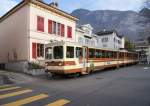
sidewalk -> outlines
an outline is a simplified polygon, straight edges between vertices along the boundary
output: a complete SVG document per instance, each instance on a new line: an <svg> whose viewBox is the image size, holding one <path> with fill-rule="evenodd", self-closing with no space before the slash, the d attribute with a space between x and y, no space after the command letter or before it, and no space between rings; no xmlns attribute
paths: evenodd
<svg viewBox="0 0 150 106"><path fill-rule="evenodd" d="M3 70L0 70L0 84L4 84L17 83L27 83L33 81L34 81L38 78L32 76L21 73L17 73Z"/></svg>

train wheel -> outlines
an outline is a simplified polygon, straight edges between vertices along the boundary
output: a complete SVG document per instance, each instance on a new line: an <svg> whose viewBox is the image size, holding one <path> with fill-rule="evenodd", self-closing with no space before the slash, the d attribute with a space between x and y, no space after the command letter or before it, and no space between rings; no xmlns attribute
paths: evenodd
<svg viewBox="0 0 150 106"><path fill-rule="evenodd" d="M74 75L75 77L79 77L80 75L80 73L75 73Z"/></svg>
<svg viewBox="0 0 150 106"><path fill-rule="evenodd" d="M48 72L46 72L46 77L48 78L52 77L52 73Z"/></svg>

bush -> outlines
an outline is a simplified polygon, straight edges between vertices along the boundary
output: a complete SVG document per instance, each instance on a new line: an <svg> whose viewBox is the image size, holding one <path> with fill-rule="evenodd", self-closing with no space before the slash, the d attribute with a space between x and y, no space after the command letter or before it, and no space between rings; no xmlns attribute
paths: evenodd
<svg viewBox="0 0 150 106"><path fill-rule="evenodd" d="M29 69L29 70L32 69L44 69L45 67L38 64L39 63L32 62L30 63L28 63Z"/></svg>

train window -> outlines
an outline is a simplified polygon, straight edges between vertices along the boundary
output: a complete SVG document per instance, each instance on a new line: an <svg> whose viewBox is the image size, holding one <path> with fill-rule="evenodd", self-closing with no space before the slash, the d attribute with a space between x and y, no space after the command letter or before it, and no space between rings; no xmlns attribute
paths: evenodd
<svg viewBox="0 0 150 106"><path fill-rule="evenodd" d="M46 59L52 59L52 48L50 47L45 49L47 50L45 51L46 55Z"/></svg>
<svg viewBox="0 0 150 106"><path fill-rule="evenodd" d="M106 56L106 51L102 51L102 58L105 58Z"/></svg>
<svg viewBox="0 0 150 106"><path fill-rule="evenodd" d="M117 58L117 52L113 52L113 57L116 58Z"/></svg>
<svg viewBox="0 0 150 106"><path fill-rule="evenodd" d="M107 55L109 55L108 51L105 51L105 58L109 58L109 56Z"/></svg>
<svg viewBox="0 0 150 106"><path fill-rule="evenodd" d="M112 58L113 56L113 52L112 51L108 51L108 58Z"/></svg>
<svg viewBox="0 0 150 106"><path fill-rule="evenodd" d="M63 46L55 46L53 50L54 58L55 59L62 59L63 57Z"/></svg>
<svg viewBox="0 0 150 106"><path fill-rule="evenodd" d="M78 58L83 57L83 55L82 48L78 47L76 47L76 57Z"/></svg>
<svg viewBox="0 0 150 106"><path fill-rule="evenodd" d="M122 52L119 53L119 58L123 58L124 57L124 53Z"/></svg>
<svg viewBox="0 0 150 106"><path fill-rule="evenodd" d="M95 51L96 58L101 58L102 56L102 51L100 50L96 50L96 53Z"/></svg>
<svg viewBox="0 0 150 106"><path fill-rule="evenodd" d="M66 57L69 58L74 58L74 47L68 46L67 45Z"/></svg>
<svg viewBox="0 0 150 106"><path fill-rule="evenodd" d="M95 52L94 54L95 50L93 49L89 49L89 58L94 58L94 56Z"/></svg>

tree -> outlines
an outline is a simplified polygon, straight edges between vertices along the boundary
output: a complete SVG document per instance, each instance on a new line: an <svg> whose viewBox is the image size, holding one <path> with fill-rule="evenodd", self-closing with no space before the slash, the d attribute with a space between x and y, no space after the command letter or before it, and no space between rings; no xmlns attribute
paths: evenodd
<svg viewBox="0 0 150 106"><path fill-rule="evenodd" d="M133 43L131 43L131 41L129 39L125 38L125 48L128 49L133 49L134 47Z"/></svg>
<svg viewBox="0 0 150 106"><path fill-rule="evenodd" d="M147 40L150 45L150 35L147 39Z"/></svg>

